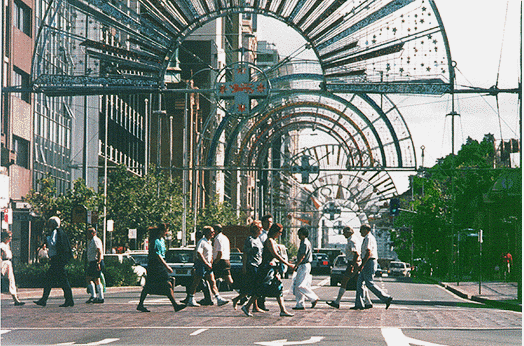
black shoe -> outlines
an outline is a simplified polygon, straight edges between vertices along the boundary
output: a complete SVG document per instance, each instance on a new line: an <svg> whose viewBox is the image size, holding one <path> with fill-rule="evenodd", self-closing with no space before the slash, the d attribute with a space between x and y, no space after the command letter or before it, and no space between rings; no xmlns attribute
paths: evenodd
<svg viewBox="0 0 524 346"><path fill-rule="evenodd" d="M185 304L176 304L174 307L175 312L181 311L182 310L187 307Z"/></svg>
<svg viewBox="0 0 524 346"><path fill-rule="evenodd" d="M353 310L365 310L363 309L365 308L361 307L354 306L349 309Z"/></svg>
<svg viewBox="0 0 524 346"><path fill-rule="evenodd" d="M46 305L46 301L40 300L36 301L34 301L35 304L41 306L45 307Z"/></svg>
<svg viewBox="0 0 524 346"><path fill-rule="evenodd" d="M329 304L328 305L333 307L339 309L340 305L334 301L329 301L325 303Z"/></svg>
<svg viewBox="0 0 524 346"><path fill-rule="evenodd" d="M210 306L214 305L214 302L210 300L204 299L201 300L197 303L203 306Z"/></svg>
<svg viewBox="0 0 524 346"><path fill-rule="evenodd" d="M100 303L104 303L105 300L100 298L95 298L93 301L93 303L100 304Z"/></svg>
<svg viewBox="0 0 524 346"><path fill-rule="evenodd" d="M143 306L138 305L136 309L139 311L144 312L150 312L148 309Z"/></svg>
<svg viewBox="0 0 524 346"><path fill-rule="evenodd" d="M297 306L291 308L294 310L305 310L305 308L303 307L295 307Z"/></svg>
<svg viewBox="0 0 524 346"><path fill-rule="evenodd" d="M59 307L70 307L74 306L74 302L72 301L68 302L63 303L65 304L59 305Z"/></svg>
<svg viewBox="0 0 524 346"><path fill-rule="evenodd" d="M373 308L373 305L366 305L365 304L364 309L369 309Z"/></svg>
<svg viewBox="0 0 524 346"><path fill-rule="evenodd" d="M388 297L386 301L386 305L385 309L387 310L391 304L391 303L393 299L393 297Z"/></svg>
<svg viewBox="0 0 524 346"><path fill-rule="evenodd" d="M17 306L21 306L25 305L25 302L17 301L15 301L14 305Z"/></svg>
<svg viewBox="0 0 524 346"><path fill-rule="evenodd" d="M318 300L318 299L314 301L312 301L311 306L312 309L315 308L316 304L317 306Z"/></svg>
<svg viewBox="0 0 524 346"><path fill-rule="evenodd" d="M89 304L94 303L94 301L96 298L91 297L84 303Z"/></svg>

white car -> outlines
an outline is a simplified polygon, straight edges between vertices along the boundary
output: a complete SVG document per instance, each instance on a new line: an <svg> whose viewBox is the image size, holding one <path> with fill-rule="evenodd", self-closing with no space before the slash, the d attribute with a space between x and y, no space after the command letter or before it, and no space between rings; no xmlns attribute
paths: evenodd
<svg viewBox="0 0 524 346"><path fill-rule="evenodd" d="M400 276L409 277L411 272L409 264L404 262L394 261L389 263L389 267L388 274L391 276Z"/></svg>

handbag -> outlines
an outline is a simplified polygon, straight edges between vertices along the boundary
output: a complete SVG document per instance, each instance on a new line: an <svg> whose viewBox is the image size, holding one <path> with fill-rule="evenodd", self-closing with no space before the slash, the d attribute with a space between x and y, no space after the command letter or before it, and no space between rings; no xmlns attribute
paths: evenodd
<svg viewBox="0 0 524 346"><path fill-rule="evenodd" d="M268 270L261 283L260 290L260 295L266 297L278 297L282 295L283 285L281 279L276 275L276 271L273 267Z"/></svg>

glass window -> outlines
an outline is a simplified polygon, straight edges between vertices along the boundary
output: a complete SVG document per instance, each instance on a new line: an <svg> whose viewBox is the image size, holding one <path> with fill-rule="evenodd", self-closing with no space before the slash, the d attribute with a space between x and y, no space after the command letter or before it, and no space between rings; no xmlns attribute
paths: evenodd
<svg viewBox="0 0 524 346"><path fill-rule="evenodd" d="M13 71L12 80L13 86L25 88L29 88L29 82L30 78L28 74L24 72L17 68L14 68ZM31 93L27 92L23 92L21 93L14 93L13 95L23 100L28 103L30 103L31 99Z"/></svg>
<svg viewBox="0 0 524 346"><path fill-rule="evenodd" d="M19 137L13 136L13 140L14 150L16 155L16 159L15 164L19 166L24 168L29 169L29 141L26 140Z"/></svg>
<svg viewBox="0 0 524 346"><path fill-rule="evenodd" d="M31 9L23 3L18 1L14 1L13 25L30 37L31 37Z"/></svg>

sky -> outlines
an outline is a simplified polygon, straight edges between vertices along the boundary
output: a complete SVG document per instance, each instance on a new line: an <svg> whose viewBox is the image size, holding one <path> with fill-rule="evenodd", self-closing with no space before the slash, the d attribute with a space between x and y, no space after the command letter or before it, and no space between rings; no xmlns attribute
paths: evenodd
<svg viewBox="0 0 524 346"><path fill-rule="evenodd" d="M457 63L457 82L461 85L489 88L497 84L499 88L517 88L520 74L520 0L435 0L441 15L450 45L452 59ZM451 131L451 117L445 116L451 112L451 99L449 95L428 97L399 95L391 97L405 119L413 139L419 166L432 167L436 160L451 153L452 148ZM455 118L455 153L468 137L481 141L485 134L490 133L498 140L502 139L519 138L519 123L518 98L516 94L500 94L497 107L496 97L473 94L464 94L455 97L455 107L460 116ZM269 18L259 18L257 38L274 43L282 54L286 55L293 51L304 42L302 37L284 24ZM408 188L408 180L405 174L392 174L400 194ZM422 160L422 146L425 146L423 162Z"/></svg>

